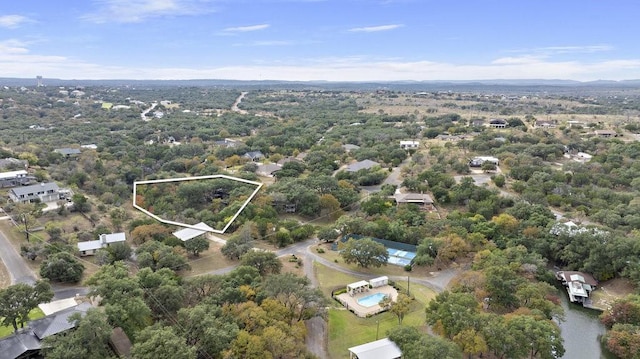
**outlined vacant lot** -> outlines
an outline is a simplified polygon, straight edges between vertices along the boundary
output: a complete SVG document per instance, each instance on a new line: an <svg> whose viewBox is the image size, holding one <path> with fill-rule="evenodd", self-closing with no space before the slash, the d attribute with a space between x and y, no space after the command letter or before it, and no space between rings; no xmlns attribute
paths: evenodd
<svg viewBox="0 0 640 359"><path fill-rule="evenodd" d="M262 183L226 175L211 175L207 176L185 177L178 178L138 181L134 182L133 189L133 206L137 209L160 222L197 230L202 228L195 225L199 222L204 222L212 227L211 232L221 234L226 231L255 196L262 186Z"/></svg>

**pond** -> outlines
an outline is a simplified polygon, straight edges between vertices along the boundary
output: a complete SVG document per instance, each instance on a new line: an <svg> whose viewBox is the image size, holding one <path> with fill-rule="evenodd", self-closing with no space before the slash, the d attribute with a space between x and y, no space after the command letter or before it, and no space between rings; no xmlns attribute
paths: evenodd
<svg viewBox="0 0 640 359"><path fill-rule="evenodd" d="M562 336L564 340L565 354L562 358L574 359L572 358L589 359L616 359L617 357L606 350L600 341L601 336L605 334L606 329L600 322L598 317L600 312L594 310L586 309L578 305L569 303L566 293L561 293L562 305L565 312L565 321L560 324Z"/></svg>

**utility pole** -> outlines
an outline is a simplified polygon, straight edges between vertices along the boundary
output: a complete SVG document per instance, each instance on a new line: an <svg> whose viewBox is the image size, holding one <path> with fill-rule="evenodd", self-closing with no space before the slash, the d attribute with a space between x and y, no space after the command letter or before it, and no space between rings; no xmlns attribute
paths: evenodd
<svg viewBox="0 0 640 359"><path fill-rule="evenodd" d="M407 295L410 296L410 275L408 275L407 282Z"/></svg>
<svg viewBox="0 0 640 359"><path fill-rule="evenodd" d="M28 243L29 241L29 233L27 220L26 215L25 213L22 213L22 218L25 229L26 239Z"/></svg>
<svg viewBox="0 0 640 359"><path fill-rule="evenodd" d="M377 325L376 334L376 340L378 340L379 328L379 320L376 320Z"/></svg>

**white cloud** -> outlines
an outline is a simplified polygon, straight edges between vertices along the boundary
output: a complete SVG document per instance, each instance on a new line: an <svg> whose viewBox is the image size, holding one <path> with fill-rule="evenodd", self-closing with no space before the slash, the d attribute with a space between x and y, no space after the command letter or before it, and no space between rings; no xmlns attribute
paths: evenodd
<svg viewBox="0 0 640 359"><path fill-rule="evenodd" d="M21 24L27 23L33 21L24 16L18 15L3 15L5 16L0 16L0 27L2 27L12 29L18 28Z"/></svg>
<svg viewBox="0 0 640 359"><path fill-rule="evenodd" d="M544 57L538 56L527 55L529 56L507 57L499 58L491 62L491 64L496 65L507 65L524 64L528 64L538 62Z"/></svg>
<svg viewBox="0 0 640 359"><path fill-rule="evenodd" d="M510 57L500 58L488 63L462 64L428 61L406 61L396 58L374 59L364 56L291 59L269 62L256 60L249 64L201 68L173 67L169 68L150 65L139 67L114 66L107 64L91 63L68 57L31 54L26 43L15 40L0 41L0 67L4 76L29 78L35 76L34 69L40 74L52 78L75 79L204 79L263 80L281 80L304 81L322 80L327 81L386 81L471 80L512 79L564 79L586 81L602 79L611 80L640 79L640 59L614 59L597 62L569 61L551 61L543 57ZM262 46L274 45L278 43L266 42Z"/></svg>
<svg viewBox="0 0 640 359"><path fill-rule="evenodd" d="M94 0L98 5L97 11L82 16L84 20L100 23L112 22L129 23L141 22L150 18L166 16L198 15L215 10L206 6L206 2L195 0Z"/></svg>
<svg viewBox="0 0 640 359"><path fill-rule="evenodd" d="M18 54L23 54L28 53L27 45L23 42L15 39L0 41L0 56L4 56Z"/></svg>
<svg viewBox="0 0 640 359"><path fill-rule="evenodd" d="M261 24L257 25L244 26L236 27L231 27L223 29L224 32L231 33L239 33L257 31L266 29L271 26L268 24Z"/></svg>
<svg viewBox="0 0 640 359"><path fill-rule="evenodd" d="M291 41L279 40L266 40L262 41L257 41L245 43L237 43L232 45L232 46L239 47L247 47L251 46L258 47L263 46L261 47L276 46L290 46L295 44L295 43Z"/></svg>
<svg viewBox="0 0 640 359"><path fill-rule="evenodd" d="M367 27L362 27L352 28L347 31L354 32L374 32L387 31L399 28L403 26L402 24L390 24L388 25L373 26Z"/></svg>
<svg viewBox="0 0 640 359"><path fill-rule="evenodd" d="M599 45L589 45L567 46L554 46L531 48L509 50L506 52L521 53L529 53L549 55L558 54L583 53L605 52L613 50L613 46L605 44L601 44Z"/></svg>

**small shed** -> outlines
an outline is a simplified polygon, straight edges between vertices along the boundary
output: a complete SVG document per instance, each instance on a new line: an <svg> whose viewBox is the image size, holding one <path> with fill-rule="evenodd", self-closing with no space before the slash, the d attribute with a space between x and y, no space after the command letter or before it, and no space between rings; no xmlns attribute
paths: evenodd
<svg viewBox="0 0 640 359"><path fill-rule="evenodd" d="M186 241L206 233L207 232L212 232L215 230L203 222L201 222L193 226L199 229L197 229L188 227L177 231L173 233L173 235L183 241Z"/></svg>
<svg viewBox="0 0 640 359"><path fill-rule="evenodd" d="M353 283L347 285L347 292L351 295L352 295L366 291L369 289L369 282L362 280L364 281L360 281Z"/></svg>
<svg viewBox="0 0 640 359"><path fill-rule="evenodd" d="M121 327L117 327L113 329L109 339L110 346L114 351L120 358L130 358L131 356L130 351L131 353L132 344L128 336Z"/></svg>
<svg viewBox="0 0 640 359"><path fill-rule="evenodd" d="M369 280L369 284L370 284L372 288L375 288L388 285L388 280L389 280L387 276L383 276L381 277L380 277Z"/></svg>

